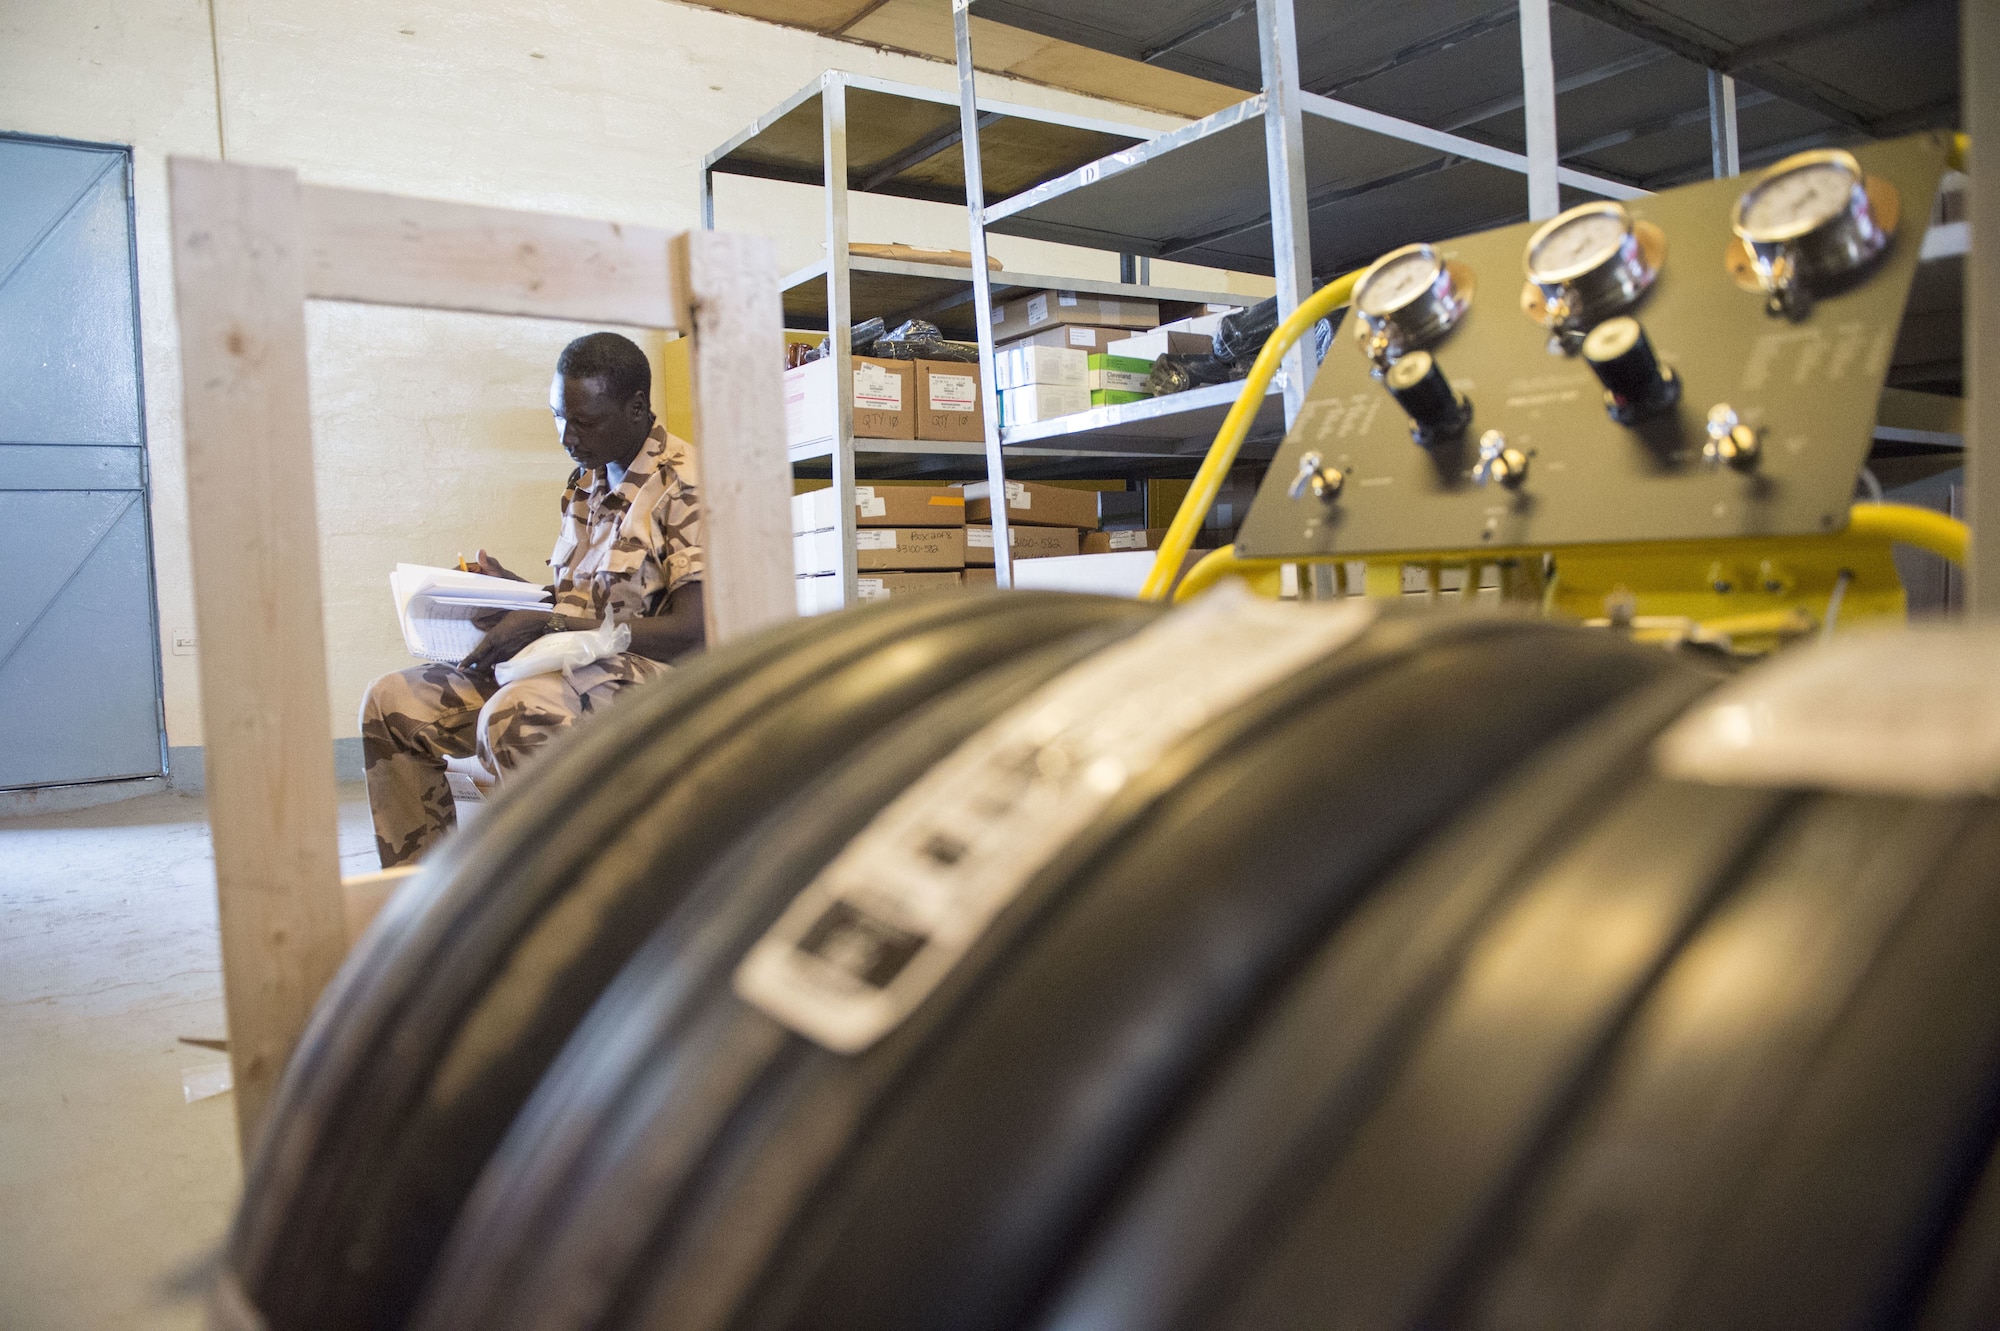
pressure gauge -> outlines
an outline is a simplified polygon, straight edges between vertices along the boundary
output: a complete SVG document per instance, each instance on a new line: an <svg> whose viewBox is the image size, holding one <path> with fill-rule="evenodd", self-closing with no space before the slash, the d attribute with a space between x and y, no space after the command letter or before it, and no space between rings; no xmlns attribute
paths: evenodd
<svg viewBox="0 0 2000 1331"><path fill-rule="evenodd" d="M1522 298L1524 311L1551 331L1551 351L1575 352L1590 327L1634 305L1655 281L1665 257L1665 234L1650 223L1635 222L1621 203L1601 200L1569 209L1543 225L1530 238L1523 258L1528 279Z"/></svg>
<svg viewBox="0 0 2000 1331"><path fill-rule="evenodd" d="M1730 263L1740 282L1766 292L1771 313L1803 317L1814 289L1829 286L1864 269L1888 247L1896 225L1899 202L1893 187L1879 179L1866 177L1852 153L1829 148L1796 154L1769 167L1737 200L1731 221L1737 239Z"/></svg>
<svg viewBox="0 0 2000 1331"><path fill-rule="evenodd" d="M1406 351L1435 343L1453 328L1469 307L1475 283L1470 269L1444 259L1430 244L1411 244L1391 252L1374 262L1357 281L1351 306L1356 314L1356 334L1379 374Z"/></svg>

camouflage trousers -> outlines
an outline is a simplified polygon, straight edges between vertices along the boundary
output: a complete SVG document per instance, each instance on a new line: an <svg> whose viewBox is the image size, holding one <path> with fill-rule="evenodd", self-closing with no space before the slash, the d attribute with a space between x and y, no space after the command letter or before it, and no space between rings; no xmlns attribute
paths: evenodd
<svg viewBox="0 0 2000 1331"><path fill-rule="evenodd" d="M579 717L600 710L630 686L669 670L662 664L628 652L572 671L531 676L503 686L444 664L427 664L383 675L370 686L360 712L367 788L381 865L386 868L415 861L457 824L446 771L446 759L474 756L504 784Z"/></svg>

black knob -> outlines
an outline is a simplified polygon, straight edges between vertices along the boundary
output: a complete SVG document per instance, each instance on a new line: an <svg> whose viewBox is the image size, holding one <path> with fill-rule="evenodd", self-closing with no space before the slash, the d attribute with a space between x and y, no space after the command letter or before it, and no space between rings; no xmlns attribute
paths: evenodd
<svg viewBox="0 0 2000 1331"><path fill-rule="evenodd" d="M1418 350L1404 354L1386 372L1383 383L1413 422L1412 436L1419 444L1425 446L1462 434L1472 415L1470 403L1454 391L1430 352Z"/></svg>
<svg viewBox="0 0 2000 1331"><path fill-rule="evenodd" d="M1604 386L1606 409L1615 421L1628 425L1673 407L1680 398L1680 382L1671 369L1660 363L1641 324L1630 316L1617 316L1596 326L1583 341L1582 356Z"/></svg>

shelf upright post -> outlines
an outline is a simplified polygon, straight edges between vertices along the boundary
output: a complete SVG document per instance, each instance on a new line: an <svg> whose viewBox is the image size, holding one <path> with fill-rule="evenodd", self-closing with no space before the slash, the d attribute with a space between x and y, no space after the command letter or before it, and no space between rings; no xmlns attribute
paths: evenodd
<svg viewBox="0 0 2000 1331"><path fill-rule="evenodd" d="M1991 4L1970 0L1961 7L1962 123L1971 140L1968 193L1971 241L1964 272L1966 515L1973 539L1966 569L1967 611L1972 617L2000 623L2000 378L2000 244L2000 72L1994 69L1990 57L2000 39L2000 16Z"/></svg>
<svg viewBox="0 0 2000 1331"><path fill-rule="evenodd" d="M1300 76L1293 0L1256 0L1265 109L1265 133L1278 313L1282 321L1311 295L1313 278L1306 172L1304 158ZM1317 362L1308 354L1310 339L1301 339L1284 358L1286 423L1289 429L1303 404Z"/></svg>
<svg viewBox="0 0 2000 1331"><path fill-rule="evenodd" d="M1561 211L1559 180L1560 159L1557 130L1555 79L1553 65L1549 0L1518 0L1528 172L1529 212L1531 220L1549 219Z"/></svg>
<svg viewBox="0 0 2000 1331"><path fill-rule="evenodd" d="M961 141L968 211L969 244L985 430L985 449L996 583L1001 589L1012 586L1011 538L1006 498L1006 483L996 376L990 276L985 223L985 198L979 139L979 119L968 10L970 0L953 0L954 41L959 86Z"/></svg>
<svg viewBox="0 0 2000 1331"><path fill-rule="evenodd" d="M1740 155L1735 81L1732 77L1712 69L1707 72L1713 177L1734 177L1740 174Z"/></svg>
<svg viewBox="0 0 2000 1331"><path fill-rule="evenodd" d="M854 412L851 332L852 324L849 223L846 78L839 70L824 73L821 88L827 268L827 315L829 348L832 361L835 429L830 465L839 530L839 569L842 605L851 607L857 601Z"/></svg>

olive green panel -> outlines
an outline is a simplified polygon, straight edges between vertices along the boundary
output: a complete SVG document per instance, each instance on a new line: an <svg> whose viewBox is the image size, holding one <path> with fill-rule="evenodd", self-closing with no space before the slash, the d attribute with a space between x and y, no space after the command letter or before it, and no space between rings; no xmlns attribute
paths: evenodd
<svg viewBox="0 0 2000 1331"><path fill-rule="evenodd" d="M1439 244L1443 254L1477 273L1477 294L1466 317L1432 352L1453 386L1471 400L1474 416L1459 445L1426 452L1411 442L1408 417L1375 379L1348 322L1320 369L1303 410L1267 475L1236 548L1246 558L1816 533L1842 526L1857 474L1870 449L1877 408L1946 152L1946 137L1929 133L1854 149L1865 171L1893 183L1901 199L1900 227L1887 254L1860 284L1820 299L1799 323L1768 315L1762 295L1739 288L1724 267L1732 204L1750 179L1704 182L1631 202L1634 218L1658 224L1668 238L1664 269L1633 313L1685 387L1678 408L1637 428L1620 427L1605 414L1600 386L1582 358L1549 354L1544 331L1521 312L1522 249L1536 226L1526 223ZM1763 432L1761 465L1751 474L1700 466L1707 412L1723 402ZM1493 428L1531 461L1519 491L1471 483L1479 436ZM1332 502L1286 493L1309 449L1344 473L1344 487Z"/></svg>

